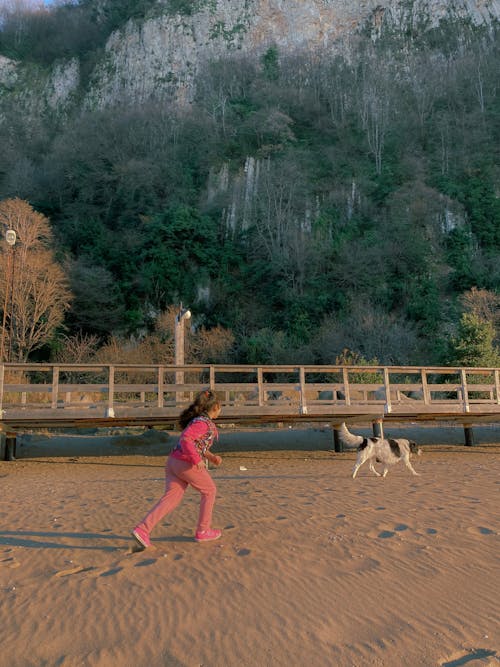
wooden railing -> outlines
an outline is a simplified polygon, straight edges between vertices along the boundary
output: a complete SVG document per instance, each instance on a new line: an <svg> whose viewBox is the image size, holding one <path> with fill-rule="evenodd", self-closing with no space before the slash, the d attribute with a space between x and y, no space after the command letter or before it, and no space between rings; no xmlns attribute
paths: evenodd
<svg viewBox="0 0 500 667"><path fill-rule="evenodd" d="M354 366L129 365L0 364L0 460L15 460L17 433L44 428L75 428L105 426L172 426L177 423L180 410L191 402L197 392L208 387L216 391L224 408L219 422L263 424L274 422L327 422L333 427L335 451L343 451L339 433L342 422L372 422L374 435L382 435L385 421L417 421L421 422L452 421L463 424L466 445L473 445L472 425L500 421L500 368L484 368Z"/></svg>
<svg viewBox="0 0 500 667"><path fill-rule="evenodd" d="M397 366L324 366L166 365L22 364L0 364L0 419L16 418L25 415L42 418L57 417L86 417L177 416L180 410L189 403L197 392L208 387L216 391L221 400L225 416L307 415L333 417L337 414L347 415L366 414L377 416L447 413L455 414L500 413L500 368L413 367ZM175 382L183 378L182 385Z"/></svg>

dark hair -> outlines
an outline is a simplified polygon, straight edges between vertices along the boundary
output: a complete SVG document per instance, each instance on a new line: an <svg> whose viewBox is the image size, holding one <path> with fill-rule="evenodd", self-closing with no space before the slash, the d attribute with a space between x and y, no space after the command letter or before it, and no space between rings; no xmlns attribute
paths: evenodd
<svg viewBox="0 0 500 667"><path fill-rule="evenodd" d="M180 414L179 421L181 428L184 429L194 418L211 410L215 406L219 406L220 402L215 392L211 390L204 390L199 393L191 404Z"/></svg>

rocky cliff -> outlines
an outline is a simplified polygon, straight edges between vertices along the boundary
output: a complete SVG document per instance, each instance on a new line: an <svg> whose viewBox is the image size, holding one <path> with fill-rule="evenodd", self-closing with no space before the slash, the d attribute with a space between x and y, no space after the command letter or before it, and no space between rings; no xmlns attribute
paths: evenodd
<svg viewBox="0 0 500 667"><path fill-rule="evenodd" d="M174 95L179 102L188 102L193 92L193 80L203 62L233 54L247 55L257 57L273 45L282 53L337 49L344 48L350 39L362 30L367 31L375 38L384 23L397 29L405 29L410 25L434 26L444 19L464 19L479 24L500 19L500 0L244 0L210 0L202 3L199 11L191 16L162 14L141 23L129 22L123 30L112 35L106 47L106 61L95 72L95 77L85 103L92 107L103 107L132 100L141 101L153 96Z"/></svg>
<svg viewBox="0 0 500 667"><path fill-rule="evenodd" d="M272 45L281 54L344 49L361 31L375 39L384 25L397 30L406 30L408 26L433 27L443 20L465 20L478 25L498 20L500 16L500 0L200 0L197 11L190 14L175 14L160 0L149 17L141 21L131 20L111 35L107 42L104 55L94 68L88 83L82 84L77 61L59 63L49 72L31 72L28 81L24 70L16 71L13 63L3 59L0 63L0 85L11 89L16 81L18 89L31 88L31 108L40 111L41 105L54 109L62 109L78 95L86 108L102 108L130 103L139 103L151 98L174 98L180 103L188 103L194 92L193 83L201 65L211 59L225 58L228 54L259 58Z"/></svg>

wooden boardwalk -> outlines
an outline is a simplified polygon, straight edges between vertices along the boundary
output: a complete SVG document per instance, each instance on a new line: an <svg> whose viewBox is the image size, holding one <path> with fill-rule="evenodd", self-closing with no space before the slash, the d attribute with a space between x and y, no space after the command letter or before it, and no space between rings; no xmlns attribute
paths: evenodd
<svg viewBox="0 0 500 667"><path fill-rule="evenodd" d="M173 427L182 409L190 403L197 392L208 387L217 392L222 404L221 424L264 425L278 422L300 424L317 423L330 424L334 430L343 422L354 424L370 423L381 431L384 422L400 423L411 422L427 423L452 422L462 424L466 430L466 444L473 444L467 436L473 425L500 422L500 368L407 367L401 366L316 366L176 365L0 364L0 435L11 447L17 433L49 428L72 429L99 427L130 426Z"/></svg>

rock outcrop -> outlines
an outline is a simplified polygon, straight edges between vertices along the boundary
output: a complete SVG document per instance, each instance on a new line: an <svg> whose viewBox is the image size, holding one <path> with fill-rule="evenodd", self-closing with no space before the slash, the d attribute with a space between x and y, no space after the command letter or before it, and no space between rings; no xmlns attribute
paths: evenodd
<svg viewBox="0 0 500 667"><path fill-rule="evenodd" d="M231 55L258 57L272 46L281 54L341 49L362 29L367 30L375 39L384 23L402 31L410 24L434 26L444 19L466 19L478 25L500 19L500 0L245 0L211 0L202 3L199 11L191 16L162 13L140 23L131 21L120 31L113 34L107 43L105 61L96 70L92 86L86 97L86 106L94 108L126 103L132 100L140 102L153 97L175 97L179 103L188 103L193 94L193 81L203 63Z"/></svg>
<svg viewBox="0 0 500 667"><path fill-rule="evenodd" d="M500 19L500 0L199 0L198 11L191 14L173 14L168 5L159 0L153 11L145 20L131 20L108 38L104 54L85 83L81 80L79 63L76 59L54 65L51 71L26 72L25 68L5 58L0 58L0 95L8 95L14 86L16 97L28 111L39 113L45 108L54 111L63 110L76 99L87 109L109 108L117 105L136 104L151 99L173 99L180 104L187 104L193 99L195 78L206 62L232 56L258 58L273 46L281 56L303 52L315 53L349 48L349 42L362 32L376 40L384 25L395 30L407 30L409 25L425 28L435 26L444 19L467 21L476 25L486 24Z"/></svg>

